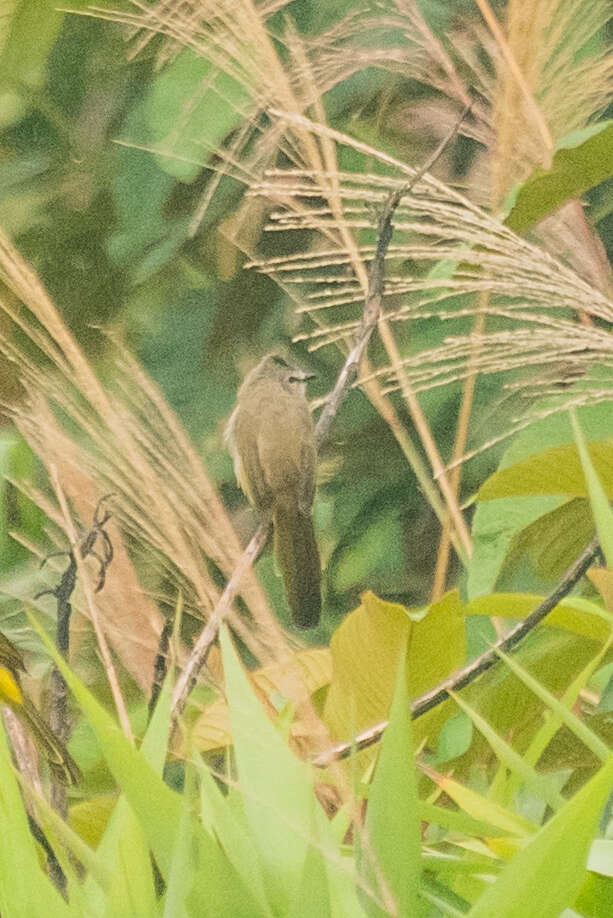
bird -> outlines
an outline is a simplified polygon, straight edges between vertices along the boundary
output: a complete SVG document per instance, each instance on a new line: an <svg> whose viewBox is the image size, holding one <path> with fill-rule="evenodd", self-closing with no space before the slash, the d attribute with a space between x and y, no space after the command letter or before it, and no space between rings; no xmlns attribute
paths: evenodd
<svg viewBox="0 0 613 918"><path fill-rule="evenodd" d="M48 762L53 775L61 784L74 785L81 779L81 771L61 740L56 736L37 710L32 702L23 692L21 686L20 673L25 672L25 666L20 650L0 631L0 703L9 707L26 727L39 750Z"/></svg>
<svg viewBox="0 0 613 918"><path fill-rule="evenodd" d="M238 391L236 406L226 426L225 439L232 457L237 481L251 504L259 511L272 515L275 555L283 577L287 599L294 624L301 629L316 627L321 616L321 564L312 519L317 459L315 428L306 395L306 382L315 376L289 362L279 353L265 355L245 378Z"/></svg>

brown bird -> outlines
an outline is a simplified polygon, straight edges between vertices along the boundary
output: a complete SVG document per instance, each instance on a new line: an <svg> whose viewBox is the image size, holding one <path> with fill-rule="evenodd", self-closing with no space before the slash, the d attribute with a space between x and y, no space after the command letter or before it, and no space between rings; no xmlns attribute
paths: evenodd
<svg viewBox="0 0 613 918"><path fill-rule="evenodd" d="M236 406L226 427L226 438L233 460L237 480L250 502L260 511L272 514L274 529L274 549L283 577L294 624L302 629L317 626L321 611L321 568L311 515L314 494L317 454L314 425L306 396L306 381L314 375L291 365L281 355L271 354L263 358L247 376L239 389Z"/></svg>
<svg viewBox="0 0 613 918"><path fill-rule="evenodd" d="M8 706L27 727L37 747L47 760L55 778L63 784L76 784L81 776L80 770L62 742L53 732L21 689L19 673L24 672L25 667L20 651L5 635L0 632L0 703Z"/></svg>

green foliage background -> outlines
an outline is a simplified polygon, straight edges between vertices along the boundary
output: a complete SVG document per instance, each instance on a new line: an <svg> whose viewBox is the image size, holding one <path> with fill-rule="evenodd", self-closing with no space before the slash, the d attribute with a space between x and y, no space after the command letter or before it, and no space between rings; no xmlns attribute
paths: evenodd
<svg viewBox="0 0 613 918"><path fill-rule="evenodd" d="M369 800L363 827L348 805L324 818L309 769L286 749L294 711L284 705L278 673L256 673L248 683L226 632L221 638L228 698L201 687L195 708L216 704L216 722L204 718L193 730L201 755L188 747L186 763L164 763L169 731L168 685L139 752L131 748L107 713L108 691L91 646L83 682L66 673L82 714L70 747L87 772L84 788L72 802L72 831L40 804L46 831L75 851L89 873L82 885L66 857L70 905L53 893L50 915L194 915L206 900L215 915L404 915L521 918L567 915L602 918L613 912L613 838L611 824L611 587L605 574L565 601L517 654L411 729L405 714L409 701L490 644L496 623L515 621L533 608L592 536L595 518L604 547L612 530L606 498L613 496L611 401L580 408L577 422L590 445L585 449L567 414L553 414L475 457L464 468L459 502L466 503L476 552L464 569L454 559L442 601L429 605L441 528L388 426L358 389L343 406L323 455L314 514L324 569L325 616L309 641L327 648L300 652L317 712L335 740L343 740L392 713L383 748L356 755L343 773L359 803ZM329 392L343 360L333 346L312 352L293 336L305 328L287 292L262 272L245 268L246 255L229 240L228 226L246 190L235 176L223 175L201 222L193 219L220 166L217 151L239 132L252 96L227 72L213 95L198 92L213 70L211 61L184 48L160 64L160 36L132 55L138 40L122 25L104 20L111 9L60 11L44 0L14 0L0 25L0 223L41 279L103 381L113 376L111 335L121 335L142 362L186 427L242 538L254 529L220 436L246 366L270 348L285 344L317 373L313 397ZM569 197L582 197L590 226L610 262L613 252L613 107L554 146L551 170L533 169L505 201L506 225L523 236ZM411 165L420 165L440 140L440 126L412 116L438 98L434 87L389 68L368 66L323 93L322 103L330 125ZM45 475L6 415L0 442L2 627L32 653L32 675L45 674L49 656L15 598L33 592L39 575L26 544L45 545L50 531L45 515L13 480L45 487ZM0 911L7 916L33 916L50 895L12 775L0 793L0 812L37 880L27 897L6 879L20 867L10 846L0 846ZM467 450L511 429L519 401L503 388L510 375L479 378ZM303 39L313 39L356 9L352 2L298 0L269 18L270 29L280 36L289 21ZM444 462L451 458L462 387L457 382L419 394ZM402 356L441 346L449 334L467 334L474 318L460 315L447 324L430 317L394 326ZM275 258L310 248L315 232L263 233L264 217L250 238L254 258ZM437 36L451 35L474 10L467 0L423 0L419 8ZM482 153L479 141L461 136L436 167L447 183L462 183ZM285 625L289 612L270 556L258 561L258 575ZM123 671L122 681L137 734L144 734L146 698ZM18 400L21 383L13 361L0 361L0 402ZM364 158L348 146L339 155L342 169L368 171ZM252 693L253 686L280 715L276 730ZM405 403L396 391L391 399L402 423L415 434ZM611 22L590 38L590 47L609 48ZM375 335L369 352L375 366L385 362L385 350ZM157 897L150 850L166 884L163 898ZM3 314L0 332L22 341ZM151 152L171 137L173 156ZM593 371L606 385L606 358ZM278 39L280 58L289 59L289 49ZM189 119L177 116L194 99ZM504 20L506 3L491 7ZM160 575L152 591L166 592Z"/></svg>

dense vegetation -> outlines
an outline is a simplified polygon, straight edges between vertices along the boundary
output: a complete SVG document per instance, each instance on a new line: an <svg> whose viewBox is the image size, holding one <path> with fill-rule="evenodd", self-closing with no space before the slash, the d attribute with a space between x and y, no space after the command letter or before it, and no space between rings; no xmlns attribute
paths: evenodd
<svg viewBox="0 0 613 918"><path fill-rule="evenodd" d="M0 25L0 465L0 629L25 655L24 689L68 746L83 775L75 787L61 787L8 711L0 747L0 912L4 918L36 916L470 916L474 918L608 918L613 912L613 656L613 371L613 141L611 11L608 0L382 0L226 0L60 9L44 0L10 0ZM259 522L237 486L222 434L243 375L263 353L282 346L317 375L309 391L317 416L334 386L370 298L384 210L397 190L380 313L358 374L320 450L314 518L323 571L323 613L320 627L307 634L292 629L283 587L270 549L244 570L225 615L219 600ZM467 687L411 722L409 704L489 648L561 582L567 596L518 646ZM224 619L177 726L177 681L206 625ZM597 531L602 554L571 593L563 578ZM362 749L350 746L357 734L389 720ZM61 634L70 618L69 648Z"/></svg>

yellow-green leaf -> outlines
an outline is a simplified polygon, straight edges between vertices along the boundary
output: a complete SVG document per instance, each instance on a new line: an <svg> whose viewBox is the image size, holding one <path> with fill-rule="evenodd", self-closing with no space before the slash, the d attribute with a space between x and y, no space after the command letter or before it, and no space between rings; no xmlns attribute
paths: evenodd
<svg viewBox="0 0 613 918"><path fill-rule="evenodd" d="M601 644L609 639L613 622L611 615L595 603L580 597L571 597L563 600L549 613L544 622L547 626L557 627L595 641ZM534 594L514 593L496 593L471 600L465 607L466 615L478 614L515 619L523 619L543 601L543 596Z"/></svg>
<svg viewBox="0 0 613 918"><path fill-rule="evenodd" d="M487 479L478 491L477 499L483 501L506 497L564 494L573 497L587 497L588 490L579 454L575 444L561 445L530 456L512 465L497 471ZM589 453L595 470L608 497L613 499L613 439L609 438L602 441L593 441L589 443Z"/></svg>
<svg viewBox="0 0 613 918"><path fill-rule="evenodd" d="M411 612L401 605L380 600L371 592L364 593L361 606L348 615L332 637L330 646L333 665L333 676L324 709L324 721L335 738L347 739L357 731L388 716L394 691L395 675L399 649L406 643L409 689L412 698L433 686L465 661L464 613L457 591L445 595L441 601L420 612ZM437 710L434 719L423 718L419 723L419 731L432 730L446 718L446 711Z"/></svg>

